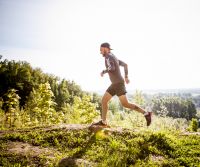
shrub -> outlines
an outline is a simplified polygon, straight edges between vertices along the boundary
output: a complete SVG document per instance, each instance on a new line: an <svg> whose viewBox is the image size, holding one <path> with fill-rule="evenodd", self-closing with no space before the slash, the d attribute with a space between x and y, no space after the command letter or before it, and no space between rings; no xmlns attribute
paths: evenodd
<svg viewBox="0 0 200 167"><path fill-rule="evenodd" d="M190 131L197 132L198 127L198 123L197 119L193 118L190 123L189 128Z"/></svg>

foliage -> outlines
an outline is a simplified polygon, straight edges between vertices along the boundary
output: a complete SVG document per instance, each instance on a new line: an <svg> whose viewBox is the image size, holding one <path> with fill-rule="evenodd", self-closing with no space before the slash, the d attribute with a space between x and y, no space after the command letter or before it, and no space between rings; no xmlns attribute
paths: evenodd
<svg viewBox="0 0 200 167"><path fill-rule="evenodd" d="M97 117L99 115L99 111L97 109L96 111L97 105L97 104L91 102L91 96L87 95L84 95L82 98L78 97L74 97L74 103L71 108L71 113L70 111L67 115L68 117L68 121L71 123L83 123L81 124L91 123L95 117Z"/></svg>
<svg viewBox="0 0 200 167"><path fill-rule="evenodd" d="M197 118L199 118L200 120L200 109L197 109L197 115L196 113Z"/></svg>
<svg viewBox="0 0 200 167"><path fill-rule="evenodd" d="M134 101L134 103L139 104L137 105L143 106L145 104L145 100L142 94L142 91L136 90L133 97Z"/></svg>
<svg viewBox="0 0 200 167"><path fill-rule="evenodd" d="M17 119L18 119L19 111L19 100L20 98L16 92L18 91L14 89L9 89L7 93L4 94L4 97L5 101L3 103L3 107L5 114L5 125L9 125L9 127L12 127Z"/></svg>
<svg viewBox="0 0 200 167"><path fill-rule="evenodd" d="M72 81L61 80L57 77L53 75L43 73L39 68L33 69L28 62L2 60L2 56L1 55L0 68L0 76L1 80L0 87L0 128L6 128L9 122L10 126L24 127L25 126L33 126L43 124L70 123L69 122L89 123L96 115L98 110L101 109L100 104L100 97L96 94L91 95L81 90L80 86L76 85L76 83Z"/></svg>
<svg viewBox="0 0 200 167"><path fill-rule="evenodd" d="M45 162L48 163L48 157L43 157L43 161L40 157L35 157L35 161L30 155L18 157L21 155L9 154L10 158L8 156L8 152L6 152L6 147L7 141L14 142L19 141L28 143L34 146L38 146L48 148L53 148L59 151L60 155L58 158L51 161L49 165L56 166L60 166L60 159L66 157L76 159L83 159L93 163L100 167L109 166L153 166L151 167L158 166L198 166L200 162L199 156L200 156L199 144L200 136L195 135L185 136L181 133L165 131L158 131L144 130L136 131L123 129L122 132L115 131L108 134L104 134L104 137L95 137L97 136L84 129L82 130L69 130L68 128L52 129L49 126L46 131L45 128L36 128L3 135L0 140L2 150L0 154L0 165L2 166L10 164L11 165L17 163L28 166L45 166Z"/></svg>
<svg viewBox="0 0 200 167"><path fill-rule="evenodd" d="M196 107L199 108L200 108L200 95L196 96L194 96L193 99L194 102Z"/></svg>
<svg viewBox="0 0 200 167"><path fill-rule="evenodd" d="M112 113L113 114L117 114L117 112L118 112L120 107L119 103L115 100L111 100L108 106L110 106L108 108Z"/></svg>
<svg viewBox="0 0 200 167"><path fill-rule="evenodd" d="M152 100L153 104L152 111L154 111L157 115L162 116L169 116L175 118L187 118L185 119L190 120L195 117L196 117L196 108L192 100L188 99L184 99L177 97L164 97L160 98L155 98Z"/></svg>
<svg viewBox="0 0 200 167"><path fill-rule="evenodd" d="M33 90L30 94L29 98L26 104L25 109L30 115L31 121L36 123L46 124L49 122L51 122L51 119L55 119L53 118L53 114L55 111L53 107L57 104L52 99L54 96L48 83L44 83L46 84L40 84L37 90L33 89Z"/></svg>
<svg viewBox="0 0 200 167"><path fill-rule="evenodd" d="M39 69L33 69L27 62L18 62L5 60L0 62L0 75L1 79L0 88L0 125L1 129L11 127L26 128L14 131L9 129L9 133L1 131L0 140L0 166L57 166L61 158L65 157L80 158L93 162L99 166L197 166L200 162L199 142L200 138L194 135L188 136L183 136L181 132L186 130L188 126L188 120L196 116L196 111L195 106L191 99L187 98L191 95L185 95L185 98L175 97L158 97L153 100L153 111L158 115L153 115L153 121L150 127L146 128L146 123L143 115L139 113L125 109L116 101L111 101L108 114L110 123L113 127L127 128L119 132L105 133L102 131L94 135L87 130L54 129L49 126L46 128L38 127L38 125L43 126L62 123L76 123L87 124L91 122L100 115L101 105L101 97L96 94L90 94L82 91L81 88L72 81L61 80L53 75L45 74ZM42 155L40 157L17 155L7 152L7 147L12 141L25 142L35 146L54 148L60 155L55 159L49 158ZM136 103L143 106L145 101L141 91L136 91L134 98ZM197 120L193 119L190 124L190 130L197 131ZM27 128L34 126L34 128Z"/></svg>
<svg viewBox="0 0 200 167"><path fill-rule="evenodd" d="M108 112L108 118L110 122L110 124L114 127L121 127L131 129L144 129L146 126L146 121L143 115L134 111L130 111L128 112L124 111L120 111L112 115L112 112ZM188 126L188 121L185 119L181 118L177 118L175 119L171 117L162 117L155 115L153 115L152 118L152 123L150 127L148 127L148 129L155 130L163 130L176 131L178 130L183 131L187 130Z"/></svg>
<svg viewBox="0 0 200 167"><path fill-rule="evenodd" d="M198 126L198 120L193 118L190 122L189 130L195 132L197 132Z"/></svg>
<svg viewBox="0 0 200 167"><path fill-rule="evenodd" d="M97 107L95 108L99 111L101 111L102 110L101 105L101 96L96 93L92 93L91 96L91 101L92 103L96 103Z"/></svg>
<svg viewBox="0 0 200 167"><path fill-rule="evenodd" d="M37 68L32 68L30 64L24 61L8 61L7 59L3 60L1 56L0 63L0 76L1 80L0 87L0 97L4 97L3 96L9 89L13 89L18 90L18 94L20 98L20 107L24 107L32 90L34 89L38 89L38 88L40 84L49 83L52 91L54 95L55 101L57 103L56 110L59 110L67 103L73 104L73 97L76 96L80 96L80 97L85 93L81 90L80 86L76 85L75 82L71 81L67 81L63 79L62 81L57 77L53 75L43 73L41 69Z"/></svg>

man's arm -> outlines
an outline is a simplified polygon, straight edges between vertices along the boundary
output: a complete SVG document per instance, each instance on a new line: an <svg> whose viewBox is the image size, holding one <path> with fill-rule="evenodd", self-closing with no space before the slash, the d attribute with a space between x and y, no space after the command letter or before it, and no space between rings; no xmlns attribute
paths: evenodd
<svg viewBox="0 0 200 167"><path fill-rule="evenodd" d="M128 65L122 61L121 60L117 60L119 61L119 65L124 67L125 78L128 78Z"/></svg>
<svg viewBox="0 0 200 167"><path fill-rule="evenodd" d="M104 70L100 73L103 74L104 74L108 72L107 68L106 70Z"/></svg>

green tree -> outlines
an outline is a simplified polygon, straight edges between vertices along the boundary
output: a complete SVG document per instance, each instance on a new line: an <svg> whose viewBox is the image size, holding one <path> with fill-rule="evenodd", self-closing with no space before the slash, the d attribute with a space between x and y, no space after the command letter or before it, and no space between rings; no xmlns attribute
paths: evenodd
<svg viewBox="0 0 200 167"><path fill-rule="evenodd" d="M32 69L28 63L19 61L19 62L5 60L0 62L0 76L1 80L0 89L0 96L3 96L8 90L12 88L18 90L18 94L20 97L20 104L21 106L25 104L26 99L30 92L32 88L31 79L31 69Z"/></svg>
<svg viewBox="0 0 200 167"><path fill-rule="evenodd" d="M187 109L188 113L187 111L188 115L188 118L187 119L197 118L196 117L197 112L196 107L192 100L191 99L187 99L189 100L186 100Z"/></svg>
<svg viewBox="0 0 200 167"><path fill-rule="evenodd" d="M46 124L52 121L50 120L53 119L53 114L55 113L54 106L57 104L52 100L53 96L54 96L50 86L49 83L44 83L46 84L40 84L38 89L33 89L33 90L30 94L29 98L25 107L25 109L28 113L29 112L31 120L35 124Z"/></svg>
<svg viewBox="0 0 200 167"><path fill-rule="evenodd" d="M190 131L197 132L198 126L198 120L194 118L190 121L189 129Z"/></svg>
<svg viewBox="0 0 200 167"><path fill-rule="evenodd" d="M143 106L145 103L144 96L143 98L142 91L136 90L133 97L135 103L141 106Z"/></svg>
<svg viewBox="0 0 200 167"><path fill-rule="evenodd" d="M92 96L92 100L91 101L92 103L96 103L97 105L97 110L101 111L102 110L101 105L101 101L102 97L96 93L93 93Z"/></svg>
<svg viewBox="0 0 200 167"><path fill-rule="evenodd" d="M153 104L152 110L157 114L161 116L169 116L175 118L186 118L187 120L191 120L191 119L196 117L196 108L194 104L191 99L183 99L179 97L175 97L171 96L173 97L166 97L158 98L156 97L152 100Z"/></svg>
<svg viewBox="0 0 200 167"><path fill-rule="evenodd" d="M83 97L84 93L85 92L81 91L80 85L79 87L73 80L72 82L68 81L68 91L70 95L69 103L72 104L74 103L74 98L75 96L79 97Z"/></svg>
<svg viewBox="0 0 200 167"><path fill-rule="evenodd" d="M116 114L118 111L120 107L119 106L119 102L114 99L112 99L109 104L109 110L113 113L111 114Z"/></svg>
<svg viewBox="0 0 200 167"><path fill-rule="evenodd" d="M12 88L18 90L18 92L17 92L20 97L20 107L24 107L24 106L27 101L27 99L33 89L36 90L38 89L40 84L49 83L52 91L54 94L54 99L57 104L56 110L61 110L63 106L65 106L68 102L71 106L72 105L74 101L74 96L82 97L86 93L81 90L81 88L74 82L68 81L63 79L62 81L57 77L51 74L47 74L43 73L41 69L37 68L33 69L30 64L24 61L8 61L7 59L3 60L1 55L0 60L0 76L1 80L0 85L0 97L1 97L5 98L3 96L8 90Z"/></svg>
<svg viewBox="0 0 200 167"><path fill-rule="evenodd" d="M58 85L56 98L57 106L57 110L61 110L65 105L66 107L66 104L70 102L70 94L69 94L67 81L63 79L59 85Z"/></svg>
<svg viewBox="0 0 200 167"><path fill-rule="evenodd" d="M4 121L5 117L4 119L5 115L5 114L2 108L3 106L3 99L4 98L0 97L0 127L3 128Z"/></svg>
<svg viewBox="0 0 200 167"><path fill-rule="evenodd" d="M9 89L7 93L4 96L5 102L4 100L3 107L6 117L5 122L5 124L9 124L10 128L11 127L15 124L14 123L16 120L19 113L19 100L20 98L16 92L18 91L14 89Z"/></svg>
<svg viewBox="0 0 200 167"><path fill-rule="evenodd" d="M95 117L99 115L99 111L96 110L97 104L92 103L91 100L91 96L85 95L81 98L76 96L75 98L74 96L74 104L72 106L72 110L69 116L74 123L91 123Z"/></svg>

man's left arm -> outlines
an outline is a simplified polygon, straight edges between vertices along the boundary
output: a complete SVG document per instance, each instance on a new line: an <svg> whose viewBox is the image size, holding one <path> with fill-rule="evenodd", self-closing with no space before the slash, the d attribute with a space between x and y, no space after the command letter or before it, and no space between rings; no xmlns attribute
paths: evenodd
<svg viewBox="0 0 200 167"><path fill-rule="evenodd" d="M124 67L125 78L128 78L128 65L124 62L120 60L117 61L119 61L119 65Z"/></svg>
<svg viewBox="0 0 200 167"><path fill-rule="evenodd" d="M124 62L120 60L117 61L119 61L119 65L124 67L125 78L125 82L128 84L130 82L128 78L128 65Z"/></svg>

